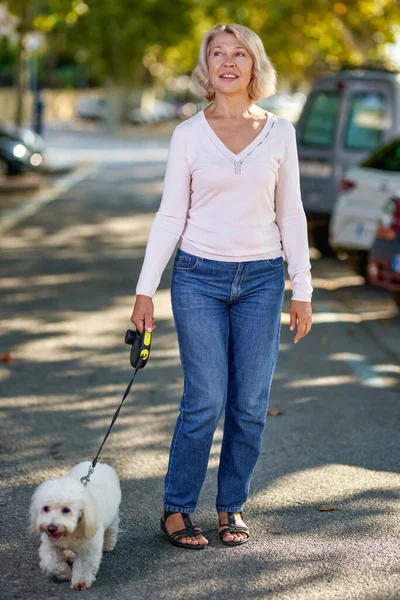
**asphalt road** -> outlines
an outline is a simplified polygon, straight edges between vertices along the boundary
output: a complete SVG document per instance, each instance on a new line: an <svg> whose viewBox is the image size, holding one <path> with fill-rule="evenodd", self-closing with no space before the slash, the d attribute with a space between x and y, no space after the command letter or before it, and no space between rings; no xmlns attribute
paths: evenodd
<svg viewBox="0 0 400 600"><path fill-rule="evenodd" d="M288 328L289 290L285 301L280 355L271 393L270 408L284 410L284 415L268 417L263 450L255 472L244 518L251 530L251 542L239 548L224 548L217 539L214 503L222 423L216 433L206 480L195 517L210 538L210 547L199 553L172 547L159 529L164 472L182 389L182 375L169 301L170 265L165 273L155 299L157 324L149 363L138 376L101 457L117 469L122 484L121 529L116 551L104 557L96 583L85 594L88 599L151 600L259 599L294 600L394 600L400 597L400 479L399 472L400 383L400 317L388 294L366 286L343 262L320 258L313 250L314 301L315 323L308 337L295 346ZM28 532L28 506L35 486L49 477L63 475L73 465L94 456L131 375L128 347L123 343L134 299L134 290L152 217L159 203L165 164L166 139L124 143L125 154L114 147L94 153L94 163L79 183L3 234L1 241L0 288L1 333L0 354L8 351L12 362L0 362L1 458L1 599L48 600L76 597L67 584L55 584L40 573L38 566L38 539ZM333 505L335 511L321 512L320 505Z"/></svg>

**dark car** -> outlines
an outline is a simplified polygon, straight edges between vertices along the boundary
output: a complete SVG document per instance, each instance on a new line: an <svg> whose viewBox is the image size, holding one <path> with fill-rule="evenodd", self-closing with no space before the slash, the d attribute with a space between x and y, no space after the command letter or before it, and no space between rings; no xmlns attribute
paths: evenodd
<svg viewBox="0 0 400 600"><path fill-rule="evenodd" d="M16 175L29 171L36 170L41 166L43 161L44 143L43 139L31 130L26 128L20 128L10 125L0 125L0 174L5 175Z"/></svg>
<svg viewBox="0 0 400 600"><path fill-rule="evenodd" d="M399 196L391 198L389 202L384 206L377 228L376 237L369 254L367 270L368 281L373 285L384 288L391 291L398 306L400 307L400 193Z"/></svg>

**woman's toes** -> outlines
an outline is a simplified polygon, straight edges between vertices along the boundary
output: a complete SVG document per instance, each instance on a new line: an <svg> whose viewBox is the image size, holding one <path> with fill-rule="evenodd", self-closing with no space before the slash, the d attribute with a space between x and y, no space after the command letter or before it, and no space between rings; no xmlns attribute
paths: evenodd
<svg viewBox="0 0 400 600"><path fill-rule="evenodd" d="M196 540L197 539L199 544L202 545L206 545L208 544L208 540L202 536L196 536Z"/></svg>

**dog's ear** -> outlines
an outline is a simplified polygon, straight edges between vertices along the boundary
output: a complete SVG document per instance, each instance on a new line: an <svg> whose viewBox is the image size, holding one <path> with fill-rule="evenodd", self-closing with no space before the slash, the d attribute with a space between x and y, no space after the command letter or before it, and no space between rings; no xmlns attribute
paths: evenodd
<svg viewBox="0 0 400 600"><path fill-rule="evenodd" d="M96 532L98 527L97 522L97 517L96 508L95 504L92 499L90 493L86 493L83 498L82 511L79 524L79 529L82 537L86 539L90 539Z"/></svg>
<svg viewBox="0 0 400 600"><path fill-rule="evenodd" d="M38 501L38 490L37 488L32 497L30 507L30 525L29 530L30 528L31 533L39 533L38 522L38 517L40 509Z"/></svg>

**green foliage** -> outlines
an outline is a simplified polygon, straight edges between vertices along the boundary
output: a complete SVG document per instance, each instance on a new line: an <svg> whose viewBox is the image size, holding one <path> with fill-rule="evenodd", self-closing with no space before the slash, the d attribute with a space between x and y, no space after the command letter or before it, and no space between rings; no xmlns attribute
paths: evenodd
<svg viewBox="0 0 400 600"><path fill-rule="evenodd" d="M217 24L235 22L248 26L259 34L273 63L281 75L287 75L294 81L309 79L327 66L336 69L344 62L358 65L372 61L385 60L384 45L394 41L400 32L400 13L397 0L345 0L337 2L329 0L265 0L231 0L225 4L215 0L175 0L171 2L154 0L9 0L10 12L21 16L21 30L37 29L46 33L47 51L54 56L68 56L72 62L84 66L90 76L100 82L108 79L124 85L139 85L144 82L150 83L153 77L162 80L175 73L189 73L196 63L201 39L205 32Z"/></svg>
<svg viewBox="0 0 400 600"><path fill-rule="evenodd" d="M398 0L344 0L340 2L325 0L249 0L244 4L242 0L231 0L225 5L213 0L203 0L192 11L193 27L190 37L186 36L176 47L168 48L163 57L172 72L182 64L193 66L203 33L211 27L220 23L239 23L251 28L260 35L268 55L281 75L286 75L294 81L310 80L319 72L328 68L336 70L344 63L359 65L373 62L390 63L385 51L385 44L394 42L400 35L400 13Z"/></svg>

